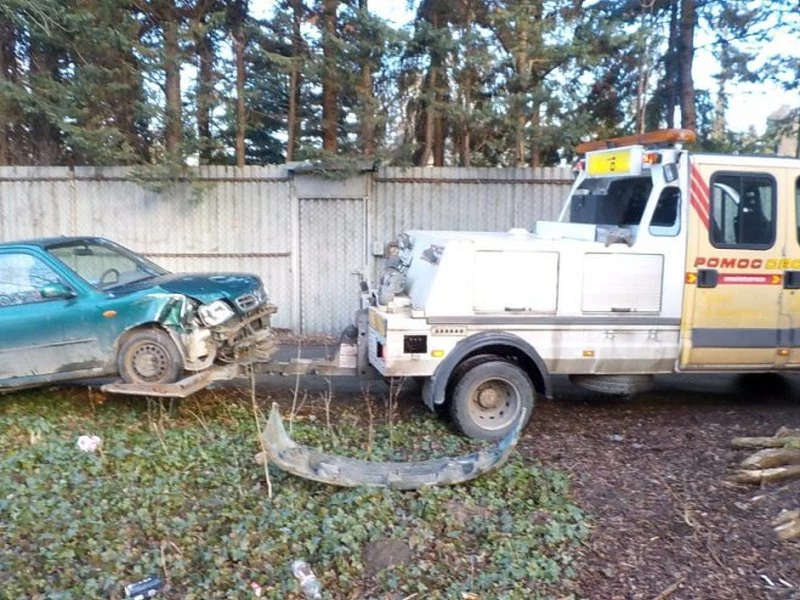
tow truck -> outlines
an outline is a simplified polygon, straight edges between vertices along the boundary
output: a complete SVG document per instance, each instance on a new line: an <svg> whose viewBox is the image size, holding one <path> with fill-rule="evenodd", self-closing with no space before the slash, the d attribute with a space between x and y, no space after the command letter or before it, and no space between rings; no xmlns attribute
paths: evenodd
<svg viewBox="0 0 800 600"><path fill-rule="evenodd" d="M630 395L649 388L655 374L690 372L779 372L800 369L800 160L790 158L692 153L684 146L695 141L694 131L671 129L580 144L575 180L558 219L500 233L414 230L403 233L388 245L385 269L374 289L362 283L362 308L344 335L332 360L262 361L250 366L260 373L378 376L385 378L413 378L421 383L423 401L430 409L446 409L458 430L475 439L502 440L531 417L536 398L551 395L551 375L568 375L572 383L604 394Z"/></svg>
<svg viewBox="0 0 800 600"><path fill-rule="evenodd" d="M502 233L448 231L408 231L390 244L385 270L375 291L367 293L355 327L344 334L338 355L333 360L266 366L268 371L367 375L371 370L386 378L416 378L422 382L422 397L428 408L446 408L459 431L474 438L499 440L515 429L520 419L530 417L537 397L550 395L552 374L568 375L572 383L604 394L629 395L648 389L656 374L691 372L780 372L800 369L800 159L693 153L684 148L696 139L692 130L671 129L581 144L575 182L556 221L537 221L530 231L518 228Z"/></svg>

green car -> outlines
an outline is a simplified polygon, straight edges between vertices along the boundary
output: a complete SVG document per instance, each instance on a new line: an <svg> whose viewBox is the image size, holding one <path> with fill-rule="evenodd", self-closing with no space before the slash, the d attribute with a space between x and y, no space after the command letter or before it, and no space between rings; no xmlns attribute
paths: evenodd
<svg viewBox="0 0 800 600"><path fill-rule="evenodd" d="M95 237L58 237L0 244L0 391L99 376L118 375L134 393L169 392L182 381L202 382L204 374L262 356L271 348L270 315L275 311L260 279L256 275L219 273L203 274L172 274L145 258L106 239ZM226 368L231 377L236 369Z"/></svg>

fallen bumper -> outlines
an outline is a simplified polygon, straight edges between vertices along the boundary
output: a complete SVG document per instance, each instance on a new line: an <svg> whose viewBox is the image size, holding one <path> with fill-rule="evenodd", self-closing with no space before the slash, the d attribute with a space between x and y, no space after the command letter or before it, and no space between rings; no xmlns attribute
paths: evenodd
<svg viewBox="0 0 800 600"><path fill-rule="evenodd" d="M457 457L415 462L373 462L325 454L311 448L296 444L286 432L277 404L273 405L263 436L267 459L283 470L303 478L327 484L348 487L366 486L371 487L384 487L402 490L411 490L432 486L452 485L471 480L502 465L508 458L518 441L524 421L524 414L518 421L518 426L502 440L488 449Z"/></svg>
<svg viewBox="0 0 800 600"><path fill-rule="evenodd" d="M106 384L101 387L101 391L108 393L162 397L185 398L196 392L205 388L214 382L230 380L239 376L241 371L240 365L235 364L217 365L191 375L174 383L166 384L143 384L118 382Z"/></svg>

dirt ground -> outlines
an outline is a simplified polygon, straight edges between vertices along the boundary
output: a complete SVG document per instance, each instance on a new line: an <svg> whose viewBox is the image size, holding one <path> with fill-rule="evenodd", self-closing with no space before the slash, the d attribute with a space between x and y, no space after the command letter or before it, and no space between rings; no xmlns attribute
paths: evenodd
<svg viewBox="0 0 800 600"><path fill-rule="evenodd" d="M800 482L762 487L727 484L726 478L751 451L731 449L730 440L737 436L773 435L781 425L800 429L800 378L765 375L737 376L683 375L657 378L654 391L629 399L611 398L581 390L562 378L555 378L555 399L540 399L519 446L523 455L572 475L575 500L592 518L592 531L576 562L577 578L563 594L589 600L800 599L800 542L779 542L770 523L784 509L800 508ZM404 394L404 410L426 414L416 393ZM359 400L358 383L350 393L337 382L337 399Z"/></svg>
<svg viewBox="0 0 800 600"><path fill-rule="evenodd" d="M633 399L608 399L568 386L559 386L554 400L540 402L520 447L524 454L573 475L576 502L593 517L592 532L577 562L578 577L572 589L578 597L596 599L715 599L800 598L800 542L778 542L769 522L783 510L800 507L800 483L759 488L727 484L725 478L749 452L730 448L730 438L743 435L772 435L780 425L800 426L800 381L763 375L742 377L688 376L660 379L657 390Z"/></svg>

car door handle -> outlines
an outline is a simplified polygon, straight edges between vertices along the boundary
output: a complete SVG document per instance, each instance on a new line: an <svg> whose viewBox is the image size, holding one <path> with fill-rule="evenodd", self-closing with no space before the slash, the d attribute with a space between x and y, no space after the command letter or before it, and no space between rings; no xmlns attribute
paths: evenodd
<svg viewBox="0 0 800 600"><path fill-rule="evenodd" d="M794 270L785 270L783 278L783 289L800 289L800 271Z"/></svg>
<svg viewBox="0 0 800 600"><path fill-rule="evenodd" d="M718 271L715 269L698 269L697 276L697 288L715 288L718 283Z"/></svg>

